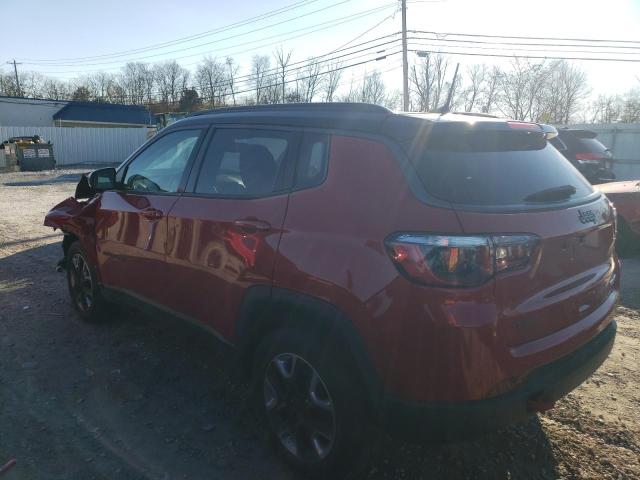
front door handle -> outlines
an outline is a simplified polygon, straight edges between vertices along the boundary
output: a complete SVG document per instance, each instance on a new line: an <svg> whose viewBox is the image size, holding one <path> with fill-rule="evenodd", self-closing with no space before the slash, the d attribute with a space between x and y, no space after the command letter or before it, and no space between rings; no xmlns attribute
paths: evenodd
<svg viewBox="0 0 640 480"><path fill-rule="evenodd" d="M248 219L238 219L233 222L234 226L243 230L247 232L266 231L271 230L271 225L267 222L258 220Z"/></svg>
<svg viewBox="0 0 640 480"><path fill-rule="evenodd" d="M163 212L160 210L153 208L147 208L145 209L140 211L140 214L144 217L149 220L157 220L163 217Z"/></svg>

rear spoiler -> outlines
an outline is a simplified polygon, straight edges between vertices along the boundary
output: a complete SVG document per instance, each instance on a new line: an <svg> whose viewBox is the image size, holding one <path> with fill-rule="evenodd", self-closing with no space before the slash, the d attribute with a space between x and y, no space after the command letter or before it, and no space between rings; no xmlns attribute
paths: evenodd
<svg viewBox="0 0 640 480"><path fill-rule="evenodd" d="M508 127L514 129L521 129L531 131L535 131L536 127L540 129L544 135L547 140L554 138L558 136L558 132L556 128L551 125L531 122L519 121L508 120L507 123Z"/></svg>
<svg viewBox="0 0 640 480"><path fill-rule="evenodd" d="M554 126L546 124L538 124L541 128L547 140L549 140L558 136L558 132L556 128Z"/></svg>

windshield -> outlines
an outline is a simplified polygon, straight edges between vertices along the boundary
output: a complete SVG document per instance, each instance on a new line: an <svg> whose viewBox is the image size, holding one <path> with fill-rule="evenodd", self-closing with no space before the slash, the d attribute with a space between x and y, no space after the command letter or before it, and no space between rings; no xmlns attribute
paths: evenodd
<svg viewBox="0 0 640 480"><path fill-rule="evenodd" d="M499 131L495 132L485 132L433 134L422 154L415 161L416 170L428 193L436 198L456 204L486 206L506 206L526 204L540 192L567 186L574 187L563 197L552 196L546 197L547 203L584 198L594 191L579 172L554 148L541 136L531 136L524 132Z"/></svg>

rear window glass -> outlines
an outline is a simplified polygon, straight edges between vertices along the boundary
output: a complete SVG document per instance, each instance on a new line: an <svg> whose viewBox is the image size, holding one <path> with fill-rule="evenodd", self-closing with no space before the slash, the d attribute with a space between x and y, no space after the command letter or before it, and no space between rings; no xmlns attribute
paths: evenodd
<svg viewBox="0 0 640 480"><path fill-rule="evenodd" d="M584 148L585 152L589 152L601 153L608 149L598 140L596 139L590 139L582 138L578 140Z"/></svg>
<svg viewBox="0 0 640 480"><path fill-rule="evenodd" d="M525 199L545 190L571 185L576 191L564 200L571 201L585 197L593 192L591 186L567 160L540 135L514 131L454 132L437 133L434 129L425 147L414 161L419 176L431 196L456 204L490 206L520 205L530 203ZM556 203L558 199L549 199Z"/></svg>

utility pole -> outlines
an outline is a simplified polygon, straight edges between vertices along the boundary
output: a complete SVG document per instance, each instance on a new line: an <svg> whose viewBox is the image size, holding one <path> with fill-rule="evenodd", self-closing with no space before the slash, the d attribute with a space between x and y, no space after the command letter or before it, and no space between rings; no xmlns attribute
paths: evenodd
<svg viewBox="0 0 640 480"><path fill-rule="evenodd" d="M408 71L408 63L407 40L406 11L406 0L401 0L402 18L402 43L403 65L403 108L404 112L409 110L409 94Z"/></svg>
<svg viewBox="0 0 640 480"><path fill-rule="evenodd" d="M15 59L11 62L5 62L8 64L13 64L14 68L15 79L17 92L17 96L22 96L20 87L18 74L17 69L17 65L20 63L16 63Z"/></svg>

